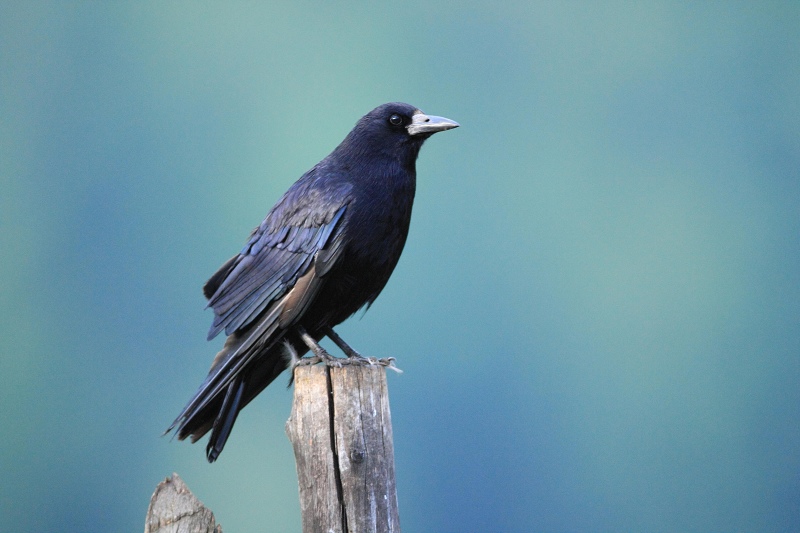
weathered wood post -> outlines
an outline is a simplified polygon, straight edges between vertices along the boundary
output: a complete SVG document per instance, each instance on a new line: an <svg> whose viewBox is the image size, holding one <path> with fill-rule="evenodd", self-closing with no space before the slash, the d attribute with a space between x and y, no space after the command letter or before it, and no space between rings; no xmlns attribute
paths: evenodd
<svg viewBox="0 0 800 533"><path fill-rule="evenodd" d="M153 494L147 512L144 533L180 533L184 532L203 533L222 533L221 525L216 523L213 513L204 506L191 492L177 473L173 473L172 477L168 477L157 486Z"/></svg>
<svg viewBox="0 0 800 533"><path fill-rule="evenodd" d="M385 367L380 365L346 365L339 367L317 365L296 367L293 408L285 429L294 449L298 476L303 533L349 533L374 532L379 533L400 532L395 479L393 441Z"/></svg>
<svg viewBox="0 0 800 533"><path fill-rule="evenodd" d="M400 533L395 479L393 441L385 368L392 360L377 360L378 364L350 364L345 360L341 366L301 365L294 369L294 399L290 417L286 424L286 431L294 449L298 477L303 533ZM183 531L218 533L222 531L211 512L189 490L176 473L156 487L146 517L145 533L175 533Z"/></svg>

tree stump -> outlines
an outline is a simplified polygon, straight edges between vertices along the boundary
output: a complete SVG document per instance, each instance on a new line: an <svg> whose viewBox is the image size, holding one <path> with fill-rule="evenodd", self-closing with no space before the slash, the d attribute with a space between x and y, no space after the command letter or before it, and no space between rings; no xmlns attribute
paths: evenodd
<svg viewBox="0 0 800 533"><path fill-rule="evenodd" d="M373 533L400 533L400 528L395 480L393 442L385 367L377 365L346 365L339 367L317 365L295 367L294 401L291 414L285 428L294 450L298 475L303 533Z"/></svg>
<svg viewBox="0 0 800 533"><path fill-rule="evenodd" d="M222 533L221 525L216 524L213 513L202 504L190 491L178 474L173 473L172 478L168 477L157 486L151 499L146 518L145 533Z"/></svg>

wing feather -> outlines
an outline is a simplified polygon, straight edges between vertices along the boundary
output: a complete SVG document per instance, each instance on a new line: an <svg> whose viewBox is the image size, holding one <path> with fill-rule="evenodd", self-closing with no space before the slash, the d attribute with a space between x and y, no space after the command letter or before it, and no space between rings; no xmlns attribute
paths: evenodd
<svg viewBox="0 0 800 533"><path fill-rule="evenodd" d="M282 337L283 333L299 319L311 303L324 281L324 276L343 251L341 234L337 229L347 208L349 184L345 184L330 198L337 198L338 204L320 204L321 190L316 190L314 180L310 179L295 184L253 232L241 252L226 262L209 280L203 288L215 315L208 337L213 338L224 330L228 337L224 347L217 355L205 380L174 422L168 431L177 426L179 439L191 435L196 439L208 430L209 425L199 418L205 408L229 387L248 366L268 347Z"/></svg>
<svg viewBox="0 0 800 533"><path fill-rule="evenodd" d="M283 226L269 233L269 225L262 224L253 234L238 257L222 266L229 272L209 300L208 306L214 309L215 317L208 335L210 340L224 330L227 335L247 327L271 304L279 300L308 269L316 254L324 251L338 223L345 211L346 204L331 212L326 222L317 226Z"/></svg>

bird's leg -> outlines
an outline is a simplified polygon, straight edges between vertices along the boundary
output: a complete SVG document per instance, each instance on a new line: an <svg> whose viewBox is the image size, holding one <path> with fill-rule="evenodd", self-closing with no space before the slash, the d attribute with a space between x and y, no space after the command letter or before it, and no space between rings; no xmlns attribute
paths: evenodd
<svg viewBox="0 0 800 533"><path fill-rule="evenodd" d="M315 339L308 334L304 327L297 325L296 329L299 334L301 339L312 352L318 361L324 361L328 365L337 366L341 366L337 359L329 354ZM317 361L309 361L309 364L313 364Z"/></svg>
<svg viewBox="0 0 800 533"><path fill-rule="evenodd" d="M322 330L349 358L341 363L345 364L368 365L373 364L385 366L399 373L403 372L395 366L395 358L391 357L387 358L364 357L358 352L350 346L334 331L332 327L327 327Z"/></svg>
<svg viewBox="0 0 800 533"><path fill-rule="evenodd" d="M348 358L363 359L367 359L359 353L345 342L333 329L332 327L326 327L323 331L347 356Z"/></svg>

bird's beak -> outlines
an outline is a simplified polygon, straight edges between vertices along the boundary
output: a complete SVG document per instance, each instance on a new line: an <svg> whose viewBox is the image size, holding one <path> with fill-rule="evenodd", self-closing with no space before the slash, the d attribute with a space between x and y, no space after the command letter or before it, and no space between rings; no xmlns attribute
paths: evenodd
<svg viewBox="0 0 800 533"><path fill-rule="evenodd" d="M442 117L425 114L421 112L418 112L413 115L411 123L406 127L409 135L430 134L459 127L458 123L452 120Z"/></svg>

